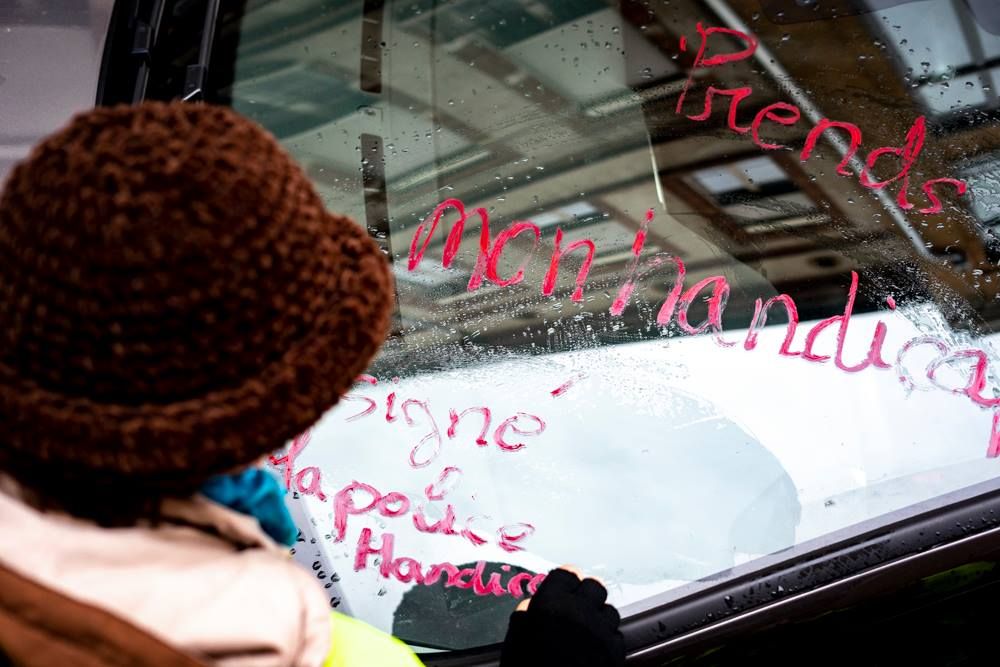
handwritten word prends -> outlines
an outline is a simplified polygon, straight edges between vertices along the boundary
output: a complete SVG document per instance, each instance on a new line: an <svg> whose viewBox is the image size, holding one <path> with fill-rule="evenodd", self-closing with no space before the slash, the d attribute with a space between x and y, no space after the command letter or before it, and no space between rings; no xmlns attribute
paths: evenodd
<svg viewBox="0 0 1000 667"><path fill-rule="evenodd" d="M880 190L894 183L900 184L896 200L901 209L909 210L915 207L909 200L910 172L922 149L926 133L926 121L922 115L916 119L907 133L903 147L888 146L875 148L868 153L859 176L859 183L867 189ZM784 150L790 147L764 140L760 136L761 127L765 120L782 126L794 126L801 118L801 110L794 105L786 102L771 103L758 111L749 126L738 124L739 104L754 92L750 86L727 89L710 85L706 90L703 109L700 113L684 116L691 121L702 122L711 117L715 96L730 98L727 119L728 129L739 134L750 134L753 143L763 150ZM705 28L699 22L696 27L701 39L695 60L677 101L675 112L681 115L697 71L718 67L750 58L756 51L758 44L754 36L733 29L718 27ZM800 153L802 163L810 158L820 137L830 129L845 132L850 141L850 146L836 169L843 177L852 175L847 167L862 144L862 130L853 123L822 118L809 132ZM929 202L928 206L918 209L921 214L937 214L943 209L934 187L941 185L953 186L959 196L966 194L967 185L964 181L943 177L926 180L921 187ZM742 42L743 49L735 52L706 56L711 35L725 35ZM899 158L901 168L890 178L879 180L873 176L872 171L880 159L887 156ZM681 38L681 50L686 50L686 40Z"/></svg>

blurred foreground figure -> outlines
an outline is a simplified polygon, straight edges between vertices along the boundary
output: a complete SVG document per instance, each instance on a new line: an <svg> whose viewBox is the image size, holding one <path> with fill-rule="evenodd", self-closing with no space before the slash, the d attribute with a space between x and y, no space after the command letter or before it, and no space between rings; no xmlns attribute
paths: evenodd
<svg viewBox="0 0 1000 667"><path fill-rule="evenodd" d="M256 463L320 419L369 364L387 335L393 288L388 263L360 226L326 210L306 176L268 133L226 108L174 102L88 111L42 143L11 175L0 202L0 515L0 651L15 664L111 664L390 667L421 664L406 646L362 623L331 612L315 579L292 562L283 546L296 538L280 484ZM539 591L534 608L515 613L503 665L529 665L543 653L538 642L557 649L593 636L602 662L560 661L564 665L617 665L625 660L616 616L594 583L564 571Z"/></svg>

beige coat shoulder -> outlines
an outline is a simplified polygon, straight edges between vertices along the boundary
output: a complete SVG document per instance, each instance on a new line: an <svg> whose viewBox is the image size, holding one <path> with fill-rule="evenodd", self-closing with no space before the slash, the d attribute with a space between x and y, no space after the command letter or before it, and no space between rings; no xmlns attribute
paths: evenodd
<svg viewBox="0 0 1000 667"><path fill-rule="evenodd" d="M8 483L0 494L0 561L27 577L71 597L108 610L209 663L227 667L319 666L329 651L329 612L325 597L313 578L264 535L255 521L198 496L186 501L172 501L164 506L165 522L155 527L105 528L60 514L40 512L18 500Z"/></svg>

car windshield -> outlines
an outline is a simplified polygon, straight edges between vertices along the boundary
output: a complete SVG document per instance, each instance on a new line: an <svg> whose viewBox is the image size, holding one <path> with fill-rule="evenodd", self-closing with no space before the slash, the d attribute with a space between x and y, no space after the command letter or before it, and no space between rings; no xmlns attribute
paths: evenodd
<svg viewBox="0 0 1000 667"><path fill-rule="evenodd" d="M1000 13L991 2L875 0L832 3L789 0L559 0L253 1L225 5L213 55L214 97L261 123L299 160L331 210L350 215L379 242L394 266L397 294L392 334L373 366L334 409L272 461L294 494L301 534L295 555L314 570L336 606L424 648L456 649L498 642L513 608L553 566L568 562L603 580L627 617L671 591L782 550L997 477L1000 427L995 331L1000 296L995 231L1000 221L1000 137L996 130L1000 65Z"/></svg>

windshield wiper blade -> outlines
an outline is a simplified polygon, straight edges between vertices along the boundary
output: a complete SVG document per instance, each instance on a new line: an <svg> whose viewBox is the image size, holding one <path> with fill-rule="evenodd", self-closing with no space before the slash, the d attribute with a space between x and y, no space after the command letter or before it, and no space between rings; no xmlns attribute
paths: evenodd
<svg viewBox="0 0 1000 667"><path fill-rule="evenodd" d="M142 0L132 3L123 2L117 3L110 23L97 90L96 103L102 105L121 103L137 103L145 98L151 70L153 54L165 10L166 0Z"/></svg>
<svg viewBox="0 0 1000 667"><path fill-rule="evenodd" d="M197 61L186 68L184 86L182 97L183 101L204 101L204 92L209 70L213 42L220 4L219 0L207 0L205 14L203 22Z"/></svg>

